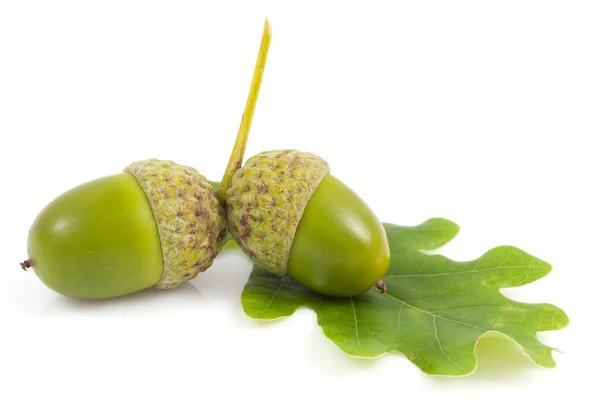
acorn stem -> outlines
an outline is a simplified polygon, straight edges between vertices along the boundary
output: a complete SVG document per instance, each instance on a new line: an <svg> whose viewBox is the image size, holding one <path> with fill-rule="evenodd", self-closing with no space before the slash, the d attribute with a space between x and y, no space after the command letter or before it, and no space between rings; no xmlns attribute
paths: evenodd
<svg viewBox="0 0 600 400"><path fill-rule="evenodd" d="M31 259L24 260L26 261L20 263L21 268L25 271L26 271L33 266L33 263Z"/></svg>
<svg viewBox="0 0 600 400"><path fill-rule="evenodd" d="M380 279L375 285L378 290L383 294L387 293L387 287L383 279Z"/></svg>
<svg viewBox="0 0 600 400"><path fill-rule="evenodd" d="M268 53L271 40L271 27L266 17L261 41L251 85L238 133L228 164L220 184L217 190L217 198L224 204L226 192L231 183L234 173L241 167L248 137L258 97Z"/></svg>

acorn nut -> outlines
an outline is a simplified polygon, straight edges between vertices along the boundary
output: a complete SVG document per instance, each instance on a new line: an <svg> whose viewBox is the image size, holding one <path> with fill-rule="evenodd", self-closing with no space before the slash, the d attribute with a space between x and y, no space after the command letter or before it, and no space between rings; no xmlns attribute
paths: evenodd
<svg viewBox="0 0 600 400"><path fill-rule="evenodd" d="M33 223L28 238L29 259L20 264L23 269L33 268L42 282L55 291L69 297L85 299L97 299L121 296L151 287L166 289L175 287L193 278L211 266L220 251L227 232L227 227L222 199L207 180L194 169L167 161L152 159L131 164L122 173L94 180L74 188L58 197L43 209ZM238 146L245 145L259 91L270 43L271 31L269 21L265 20L261 45L245 110L238 134ZM230 164L225 174L235 169Z"/></svg>
<svg viewBox="0 0 600 400"><path fill-rule="evenodd" d="M68 297L83 299L99 299L125 295L151 287L163 289L173 288L193 278L211 266L221 248L226 232L225 214L211 186L205 178L193 169L173 162L152 159L131 164L122 173L97 179L78 186L57 197L38 214L30 230L27 243L29 259L21 265L26 269L31 267L44 284L55 291Z"/></svg>
<svg viewBox="0 0 600 400"><path fill-rule="evenodd" d="M331 174L327 162L316 155L295 150L281 150L263 152L247 160L242 168L242 163L258 92L251 91L227 168L216 192L217 197L226 208L228 227L237 244L258 265L278 276L289 275L301 284L318 293L331 296L344 297L360 295L375 285L385 293L385 285L381 279L388 269L390 258L389 244L383 226L372 211L358 195ZM270 39L270 28L266 22L251 88L259 88Z"/></svg>
<svg viewBox="0 0 600 400"><path fill-rule="evenodd" d="M338 297L346 297L360 295L375 285L388 270L390 259L390 252L387 237L382 225L373 212L357 194L330 173L329 165L320 157L310 153L293 150L274 150L260 153L248 159L244 166L236 171L226 193L226 210L229 229L238 244L255 263L279 277L287 274L306 287L321 294Z"/></svg>

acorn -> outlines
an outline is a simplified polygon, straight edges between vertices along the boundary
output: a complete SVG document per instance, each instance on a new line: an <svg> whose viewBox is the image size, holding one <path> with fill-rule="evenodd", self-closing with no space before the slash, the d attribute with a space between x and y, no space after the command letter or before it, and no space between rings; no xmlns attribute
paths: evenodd
<svg viewBox="0 0 600 400"><path fill-rule="evenodd" d="M275 275L280 276L288 275L304 286L320 294L337 297L347 297L361 295L375 285L386 288L381 279L388 269L390 260L390 249L383 226L374 213L358 195L342 182L331 174L329 165L324 159L311 153L294 150L275 150L260 153L248 159L244 166L236 171L226 192L226 210L229 229L238 244L253 262Z"/></svg>
<svg viewBox="0 0 600 400"><path fill-rule="evenodd" d="M166 161L151 159L130 164L122 173L97 179L76 187L62 194L46 206L35 219L28 235L28 259L20 265L25 270L31 268L46 286L65 296L80 299L100 299L121 296L149 288L170 289L190 280L210 267L221 249L227 230L224 207L220 202L210 182L193 168ZM247 137L259 91L271 37L270 25L266 19L262 41L244 114L238 134Z"/></svg>
<svg viewBox="0 0 600 400"><path fill-rule="evenodd" d="M67 297L82 299L97 299L121 296L152 287L163 289L173 288L193 278L210 267L221 248L226 232L225 214L209 182L194 169L168 161L151 159L132 163L122 173L97 179L78 186L57 197L40 212L32 224L27 243L29 259L21 265L26 269L31 267L46 286Z"/></svg>
<svg viewBox="0 0 600 400"><path fill-rule="evenodd" d="M238 245L253 262L276 276L289 276L304 286L320 294L336 297L348 297L361 295L375 285L383 294L387 289L382 279L389 267L390 253L388 240L383 226L374 213L360 197L340 180L331 175L328 163L320 157L311 153L294 150L279 150L262 152L242 163L255 104L249 97L243 119L225 172L216 193L226 211L228 229Z"/></svg>

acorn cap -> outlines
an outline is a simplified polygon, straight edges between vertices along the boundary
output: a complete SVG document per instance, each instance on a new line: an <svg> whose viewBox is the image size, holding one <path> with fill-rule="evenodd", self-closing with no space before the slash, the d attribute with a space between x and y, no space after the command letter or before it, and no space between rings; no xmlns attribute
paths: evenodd
<svg viewBox="0 0 600 400"><path fill-rule="evenodd" d="M226 194L227 212L227 220L231 234L251 260L275 275L282 276L286 274L288 261L296 230L305 208L313 193L330 169L326 161L320 157L310 153L293 150L275 150L260 153L248 159L244 166L236 171Z"/></svg>
<svg viewBox="0 0 600 400"><path fill-rule="evenodd" d="M226 232L225 213L214 193L212 187L204 177L192 168L180 165L173 162L153 159L131 163L124 171L133 175L137 180L148 198L158 229L163 253L164 267L162 278L154 287L161 289L169 289L194 278L212 265L214 259L220 251Z"/></svg>

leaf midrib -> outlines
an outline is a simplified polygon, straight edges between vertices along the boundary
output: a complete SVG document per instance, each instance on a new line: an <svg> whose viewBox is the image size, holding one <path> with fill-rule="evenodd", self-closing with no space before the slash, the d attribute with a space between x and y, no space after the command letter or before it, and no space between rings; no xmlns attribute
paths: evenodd
<svg viewBox="0 0 600 400"><path fill-rule="evenodd" d="M477 273L502 269L523 269L527 268L534 269L546 269L546 266L500 266L496 267L481 269L476 269L464 271L448 272L428 274L401 274L385 275L386 278L391 278L424 277L443 276L465 274Z"/></svg>
<svg viewBox="0 0 600 400"><path fill-rule="evenodd" d="M432 313L439 312L448 312L466 310L472 309L491 308L495 308L510 307L510 303L503 305L485 305L479 306L465 307L432 311ZM549 318L557 320L562 323L566 325L567 321L563 319L553 315L533 309L524 309L515 307L515 310L531 312L545 316Z"/></svg>
<svg viewBox="0 0 600 400"><path fill-rule="evenodd" d="M490 329L475 325L470 324L465 322L448 318L441 316L420 308L409 303L405 301L399 299L387 293L383 295L395 301L405 304L410 307L416 310L424 313L436 318L450 322L470 327L481 331L481 334L491 331L496 331L503 334L508 336L517 340L517 336L513 333L508 333L500 329ZM525 349L525 347L521 342L521 344Z"/></svg>
<svg viewBox="0 0 600 400"><path fill-rule="evenodd" d="M384 293L384 296L388 297L395 301L399 302L408 306L418 311L429 315L435 318L438 318L450 322L460 324L481 330L482 331L486 332L489 330L485 328L467 323L465 322L444 317L441 316L420 308L389 294L390 293Z"/></svg>

